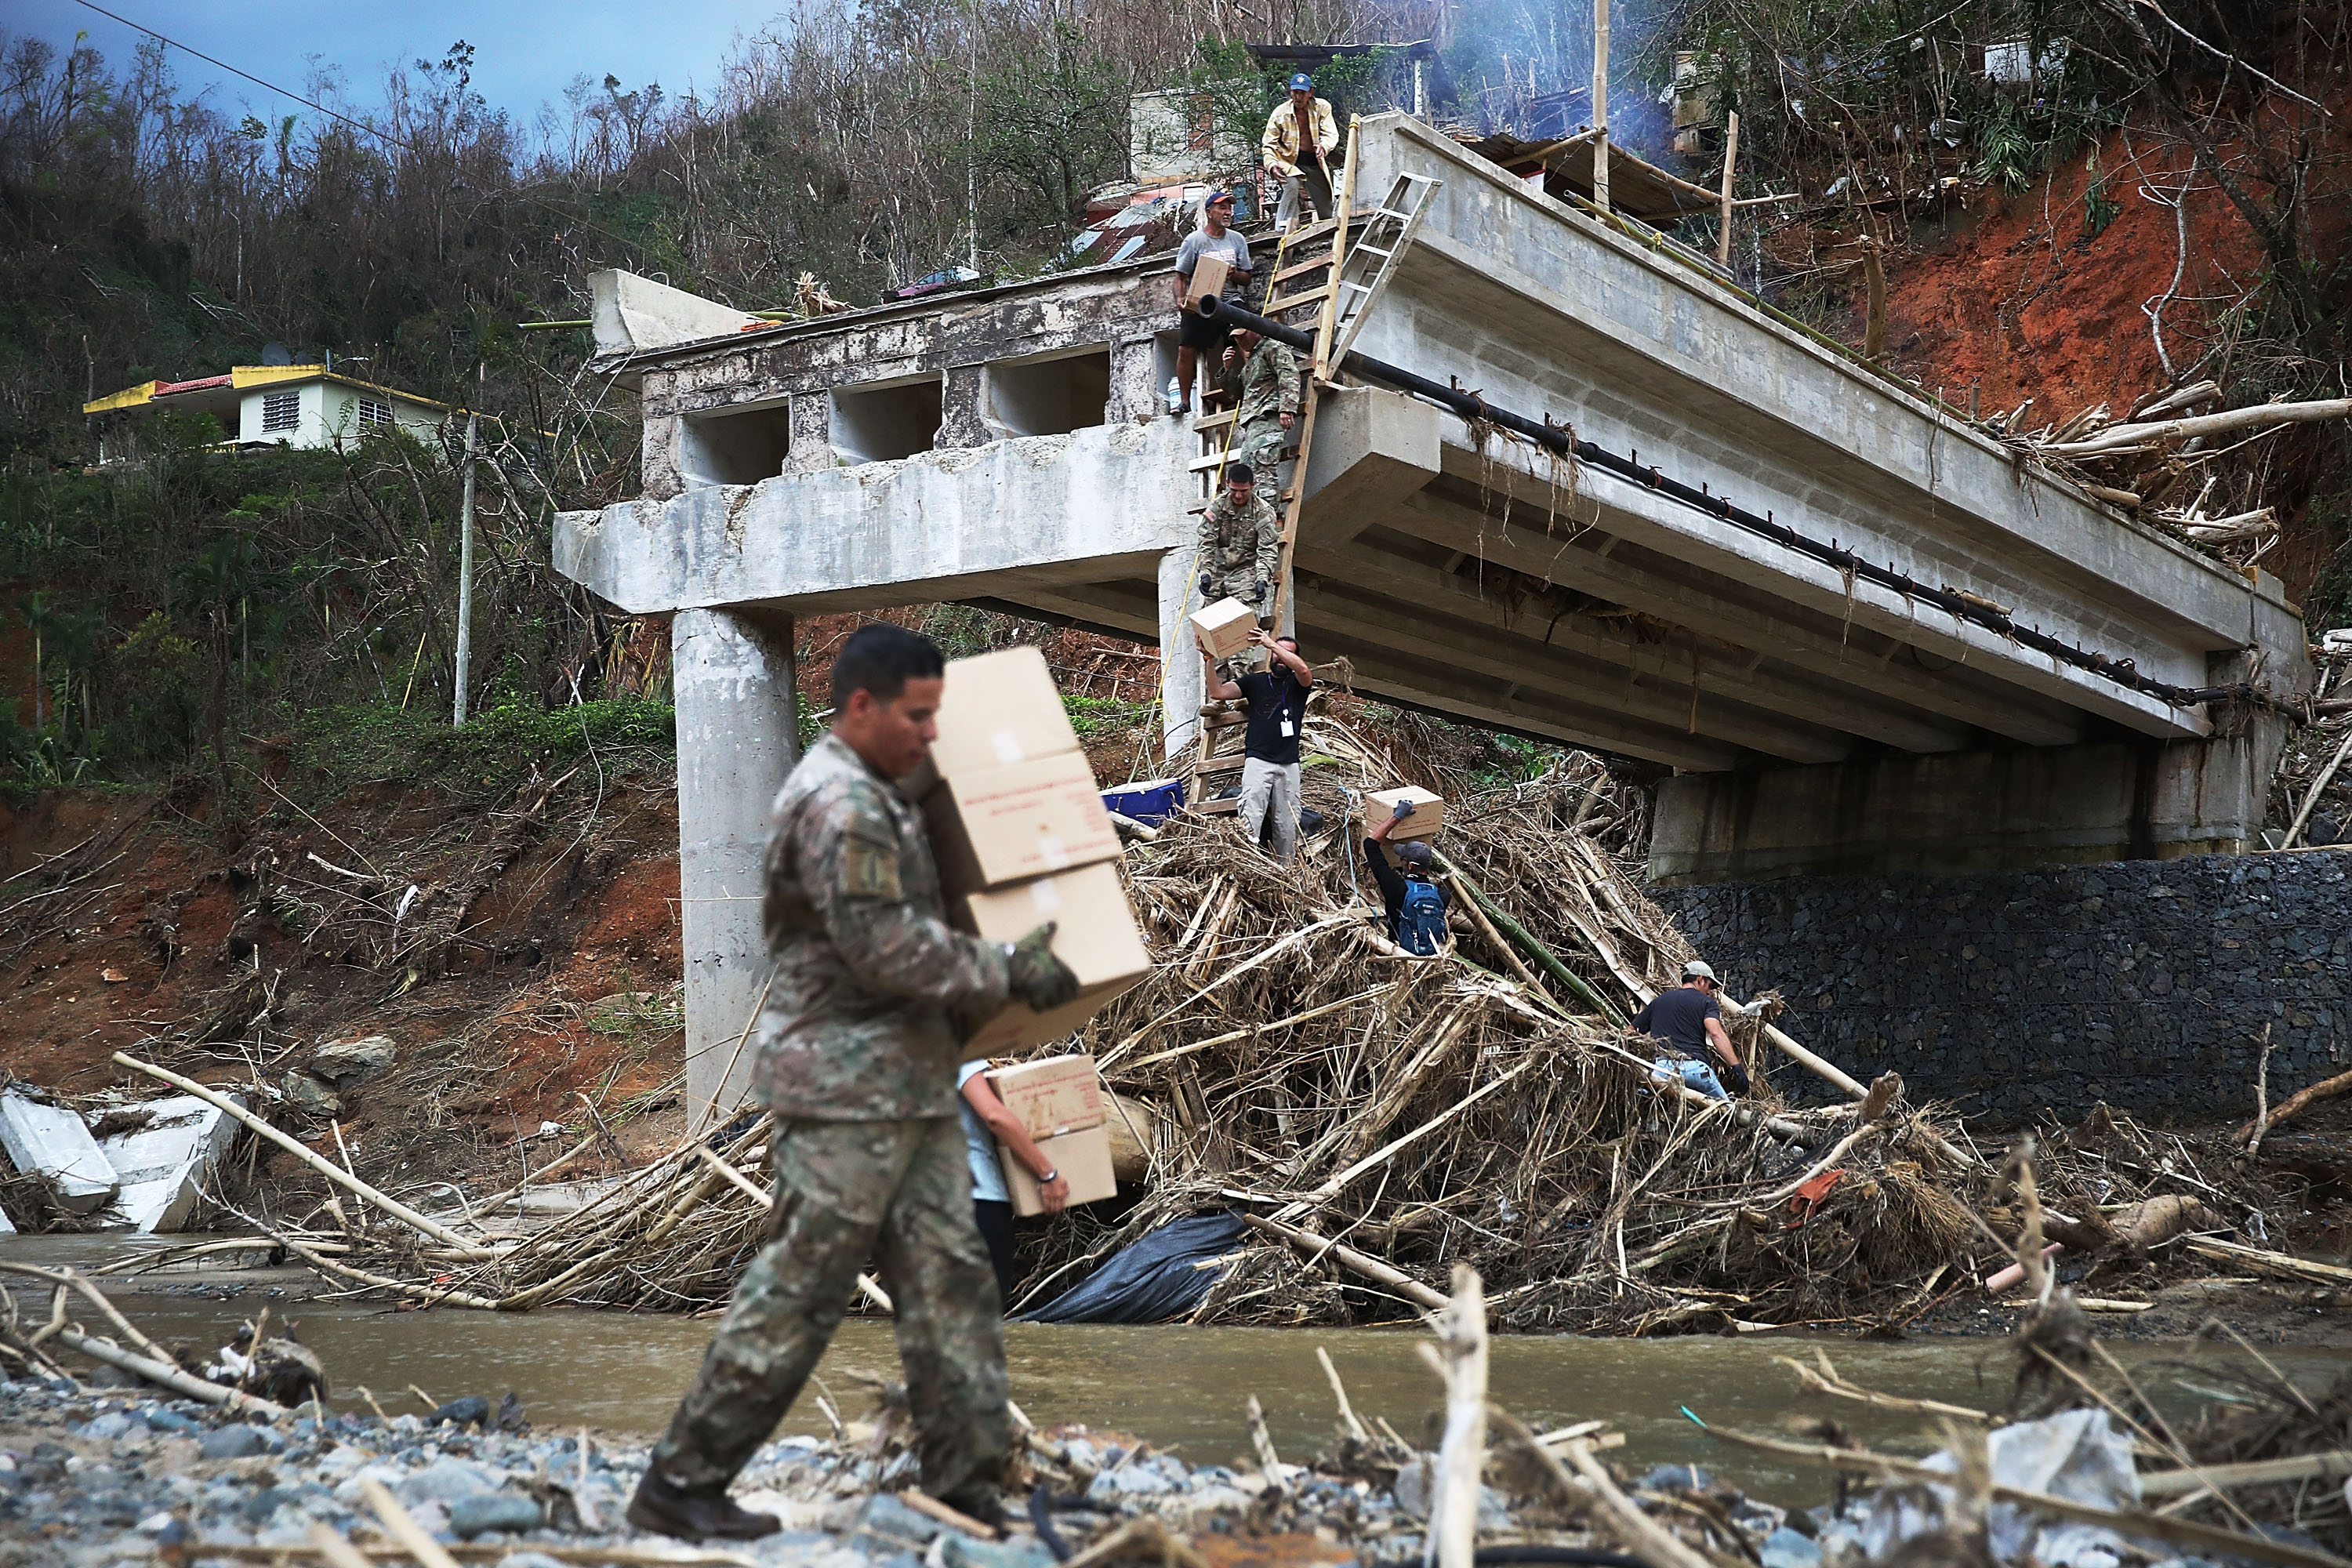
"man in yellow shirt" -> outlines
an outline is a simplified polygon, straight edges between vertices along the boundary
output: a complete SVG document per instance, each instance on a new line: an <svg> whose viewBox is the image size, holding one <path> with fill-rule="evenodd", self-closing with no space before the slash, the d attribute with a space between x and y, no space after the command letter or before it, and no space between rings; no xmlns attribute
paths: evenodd
<svg viewBox="0 0 2352 1568"><path fill-rule="evenodd" d="M1297 218L1302 182L1317 218L1330 216L1334 209L1331 158L1339 147L1339 136L1329 100L1315 96L1312 78L1302 71L1290 78L1286 100L1272 110L1262 136L1261 152L1265 169L1284 181L1276 216L1276 228L1286 231Z"/></svg>

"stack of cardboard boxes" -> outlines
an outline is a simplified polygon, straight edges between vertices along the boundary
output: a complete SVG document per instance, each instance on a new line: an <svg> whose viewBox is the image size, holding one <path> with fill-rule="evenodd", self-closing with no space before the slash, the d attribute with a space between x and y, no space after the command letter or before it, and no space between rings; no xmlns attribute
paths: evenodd
<svg viewBox="0 0 2352 1568"><path fill-rule="evenodd" d="M968 1019L967 1058L988 1056L1064 1037L1150 972L1150 960L1116 868L1121 845L1041 652L1024 647L950 662L931 761L938 778L921 795L951 922L988 942L1016 942L1045 920L1059 922L1053 951L1077 976L1081 990L1073 1002L1042 1016L1016 999L992 1017Z"/></svg>

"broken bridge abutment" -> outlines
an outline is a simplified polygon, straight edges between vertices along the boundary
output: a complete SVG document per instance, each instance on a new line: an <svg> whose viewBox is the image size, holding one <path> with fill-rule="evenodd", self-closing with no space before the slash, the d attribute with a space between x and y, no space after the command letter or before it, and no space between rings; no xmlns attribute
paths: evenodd
<svg viewBox="0 0 2352 1568"><path fill-rule="evenodd" d="M1360 193L1412 174L1437 184L1354 345L1366 358L1536 420L1536 438L1361 378L1320 395L1296 545L1295 622L1312 658L1347 658L1360 694L1639 760L1664 770L1651 870L1658 883L1696 885L1813 874L1963 874L2248 847L2293 704L2311 684L2300 616L2267 573L2242 574L2105 505L1921 395L1771 317L1691 259L1545 197L1405 116L1363 121L1355 152ZM793 754L792 616L941 601L984 602L1162 648L1164 739L1172 753L1197 734L1192 547L1219 438L1159 412L1176 331L1162 258L774 325L620 274L597 278L601 367L637 382L646 418L643 498L556 521L555 565L627 612L676 612L691 1094L711 1104L759 992L758 832ZM1547 450L1550 428L1621 463Z"/></svg>

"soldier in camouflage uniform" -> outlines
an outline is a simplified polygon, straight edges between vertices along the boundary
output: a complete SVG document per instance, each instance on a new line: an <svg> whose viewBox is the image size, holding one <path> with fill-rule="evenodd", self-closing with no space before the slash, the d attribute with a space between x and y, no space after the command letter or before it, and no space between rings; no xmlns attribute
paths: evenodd
<svg viewBox="0 0 2352 1568"><path fill-rule="evenodd" d="M1271 505L1255 492L1256 471L1247 463L1229 463L1224 471L1225 484L1203 512L1198 538L1199 590L1204 605L1230 596L1254 605L1261 618L1269 613L1271 590L1280 561L1280 523Z"/></svg>
<svg viewBox="0 0 2352 1568"><path fill-rule="evenodd" d="M870 625L845 643L835 667L835 725L795 767L773 803L765 867L764 925L775 968L762 1016L753 1091L777 1119L770 1152L775 1188L772 1238L752 1261L627 1511L631 1524L682 1537L757 1537L779 1528L775 1518L738 1509L725 1489L793 1403L844 1313L859 1271L872 1256L891 1295L925 1489L965 1511L991 1518L1011 1444L999 1301L992 1263L975 1225L956 1081L961 1054L950 1009L1000 1007L1009 995L1046 1010L1076 995L1076 979L1050 952L1051 923L1013 944L992 944L950 928L921 815L892 784L925 760L942 681L942 658L929 641L891 625Z"/></svg>
<svg viewBox="0 0 2352 1568"><path fill-rule="evenodd" d="M1264 478L1269 488L1278 489L1279 465L1300 408L1300 379L1297 357L1290 347L1245 330L1236 330L1233 340L1243 355L1236 394L1238 403L1233 456Z"/></svg>

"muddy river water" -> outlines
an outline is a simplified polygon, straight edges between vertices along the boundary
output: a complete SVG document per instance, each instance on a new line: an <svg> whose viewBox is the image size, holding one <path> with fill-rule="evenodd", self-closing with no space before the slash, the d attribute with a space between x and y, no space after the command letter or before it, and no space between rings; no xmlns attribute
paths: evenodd
<svg viewBox="0 0 2352 1568"><path fill-rule="evenodd" d="M1925 1419L1805 1393L1779 1358L1826 1351L1848 1378L1884 1391L1982 1408L2000 1405L2008 1392L2014 1353L2000 1339L1935 1338L1892 1343L1760 1334L1632 1341L1517 1336L1498 1338L1492 1347L1490 1385L1496 1401L1529 1423L1604 1418L1627 1437L1615 1458L1630 1465L1699 1463L1763 1496L1801 1506L1826 1499L1826 1476L1713 1441L1683 1410L1711 1422L1775 1434L1831 1415L1873 1446L1918 1454L1934 1446ZM1282 1457L1304 1460L1332 1436L1335 1406L1314 1351L1328 1350L1358 1410L1417 1440L1438 1398L1438 1383L1414 1350L1417 1331L1013 1325L1006 1331L1013 1398L1039 1423L1078 1422L1137 1435L1195 1462L1230 1462L1247 1450L1244 1401L1257 1394ZM362 1384L393 1413L421 1410L410 1384L440 1399L518 1393L535 1424L656 1433L691 1377L714 1325L707 1320L553 1310L516 1316L452 1310L404 1313L349 1302L281 1300L266 1304L326 1362L341 1405L357 1406ZM2223 1344L2117 1342L2113 1346L2160 1405L2178 1413L2213 1394L2222 1366L2243 1363L2246 1352ZM137 1294L121 1302L142 1328L165 1344L216 1345L267 1302L257 1284L228 1301L200 1294ZM899 1376L887 1321L853 1319L845 1323L817 1374L853 1418L870 1403L865 1382ZM88 1266L121 1254L118 1239L5 1237L0 1257ZM2346 1352L2281 1349L2263 1352L2299 1383L2322 1386L2352 1364ZM791 1415L786 1431L824 1431L812 1388Z"/></svg>

